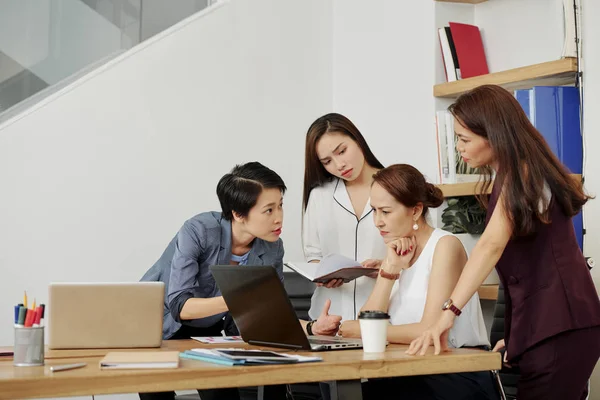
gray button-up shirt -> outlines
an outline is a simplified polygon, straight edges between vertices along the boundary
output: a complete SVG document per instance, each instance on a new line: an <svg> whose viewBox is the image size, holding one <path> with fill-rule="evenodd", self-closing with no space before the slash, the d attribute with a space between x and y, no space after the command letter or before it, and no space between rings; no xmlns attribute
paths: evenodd
<svg viewBox="0 0 600 400"><path fill-rule="evenodd" d="M169 339L179 330L183 323L196 327L209 327L217 323L226 313L221 313L209 317L192 320L181 321L180 312L185 302L190 298L208 298L217 297L221 294L208 267L214 265L229 265L231 258L231 222L224 219L219 212L205 212L197 215L186 221L178 233L172 240L158 261L142 277L141 281L165 281L165 296L163 330L163 339ZM282 239L275 242L269 242L256 238L253 243L247 263L248 267L268 265L274 266L283 282L283 259L284 251Z"/></svg>

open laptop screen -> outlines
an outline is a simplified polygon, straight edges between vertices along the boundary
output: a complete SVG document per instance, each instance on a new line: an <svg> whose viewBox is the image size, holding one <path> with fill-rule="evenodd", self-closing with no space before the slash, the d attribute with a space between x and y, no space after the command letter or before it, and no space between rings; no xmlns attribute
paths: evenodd
<svg viewBox="0 0 600 400"><path fill-rule="evenodd" d="M253 344L269 346L311 350L310 345L284 288L274 268L270 266L246 266L218 265L209 267L213 275L244 341Z"/></svg>

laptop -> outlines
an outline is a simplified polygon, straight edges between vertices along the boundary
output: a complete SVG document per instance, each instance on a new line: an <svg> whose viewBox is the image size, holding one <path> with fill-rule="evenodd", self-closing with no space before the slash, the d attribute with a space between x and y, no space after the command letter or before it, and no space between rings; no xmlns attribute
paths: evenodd
<svg viewBox="0 0 600 400"><path fill-rule="evenodd" d="M160 347L162 340L162 330L164 302L164 282L133 282L131 283L51 283L49 287L48 307L46 313L49 344L49 349L126 348L143 348Z"/></svg>
<svg viewBox="0 0 600 400"><path fill-rule="evenodd" d="M314 351L326 350L355 349L362 347L362 341L358 339L344 339L340 337L320 336L307 336L300 323L282 283L275 269L271 266L258 266L219 265L209 267L244 341L254 345Z"/></svg>

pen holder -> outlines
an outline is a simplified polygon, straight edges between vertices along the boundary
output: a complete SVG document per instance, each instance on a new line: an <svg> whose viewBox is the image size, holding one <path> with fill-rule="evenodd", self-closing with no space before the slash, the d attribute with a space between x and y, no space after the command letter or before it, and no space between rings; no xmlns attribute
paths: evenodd
<svg viewBox="0 0 600 400"><path fill-rule="evenodd" d="M14 355L13 362L14 366L40 366L44 365L44 327L14 327Z"/></svg>

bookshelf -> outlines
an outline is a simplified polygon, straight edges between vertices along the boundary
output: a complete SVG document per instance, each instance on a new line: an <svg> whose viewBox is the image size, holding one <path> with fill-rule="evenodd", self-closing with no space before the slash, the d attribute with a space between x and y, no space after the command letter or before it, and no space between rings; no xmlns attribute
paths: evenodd
<svg viewBox="0 0 600 400"><path fill-rule="evenodd" d="M446 184L437 184L436 186L442 190L444 197L450 197L471 196L475 195L480 192L478 190L478 185L483 184L480 182L470 182L466 183ZM571 176L575 181L581 182L582 178L581 174L571 174ZM487 194L491 193L492 185L488 189Z"/></svg>
<svg viewBox="0 0 600 400"><path fill-rule="evenodd" d="M478 188L479 182L470 182L466 183L444 184L436 184L442 190L444 197L472 196L479 193ZM488 193L491 193L492 184L488 189Z"/></svg>
<svg viewBox="0 0 600 400"><path fill-rule="evenodd" d="M534 86L551 86L574 85L577 73L577 60L574 58L564 58L558 60L502 71L456 81L438 84L433 87L434 96L439 97L454 98L478 86L486 84L494 84L499 85L509 90L523 89L530 88Z"/></svg>
<svg viewBox="0 0 600 400"><path fill-rule="evenodd" d="M455 3L472 4L477 4L482 3L487 1L489 0L436 0L434 1L443 2Z"/></svg>

